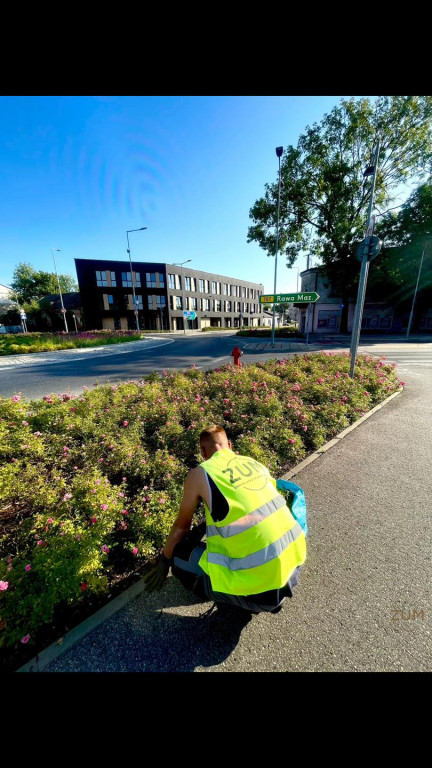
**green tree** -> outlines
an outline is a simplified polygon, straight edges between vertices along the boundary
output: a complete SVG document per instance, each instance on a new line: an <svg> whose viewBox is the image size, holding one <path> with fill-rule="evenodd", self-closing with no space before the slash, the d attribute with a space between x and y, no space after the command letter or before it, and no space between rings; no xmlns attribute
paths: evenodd
<svg viewBox="0 0 432 768"><path fill-rule="evenodd" d="M14 294L13 298L21 305L30 304L35 301L38 301L48 294L58 294L58 285L55 273L35 270L30 264L21 261L14 270L11 286ZM60 287L62 292L69 292L79 290L77 284L73 277L61 274L59 277Z"/></svg>
<svg viewBox="0 0 432 768"><path fill-rule="evenodd" d="M371 270L368 282L368 295L376 300L385 296L389 303L409 310L416 285L423 249L424 257L419 282L416 304L417 316L432 305L432 177L416 188L397 213L391 211L384 214L378 221L375 231L383 242L382 252Z"/></svg>
<svg viewBox="0 0 432 768"><path fill-rule="evenodd" d="M291 267L299 255L305 251L321 260L325 274L345 306L341 322L341 330L346 331L349 298L355 297L359 274L359 263L355 255L357 246L365 234L366 217L371 191L371 177L364 177L364 170L373 162L374 148L380 139L380 151L374 201L378 209L387 208L394 200L398 187L409 179L420 179L429 172L432 160L432 96L383 96L372 102L368 99L345 99L318 123L306 128L296 147L288 146L282 158L279 236L279 251L285 254L287 267ZM275 255L278 188L278 180L265 184L265 195L256 201L249 212L253 223L248 230L248 242L256 241L270 257Z"/></svg>

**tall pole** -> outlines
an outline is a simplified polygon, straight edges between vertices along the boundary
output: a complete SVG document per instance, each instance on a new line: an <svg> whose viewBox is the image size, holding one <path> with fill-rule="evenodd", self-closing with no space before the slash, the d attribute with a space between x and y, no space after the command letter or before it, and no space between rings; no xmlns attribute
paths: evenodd
<svg viewBox="0 0 432 768"><path fill-rule="evenodd" d="M277 279L277 263L278 253L279 231L280 202L281 175L280 174L280 159L283 152L283 147L277 147L276 152L278 159L278 172L279 176L278 181L278 193L277 216L276 241L275 263L274 282L274 299L276 299ZM271 340L271 345L274 349L275 343L275 304L273 301L272 333Z"/></svg>
<svg viewBox="0 0 432 768"><path fill-rule="evenodd" d="M181 272L182 292L182 300L183 314L185 311L185 304L184 287L183 266L183 262L181 265ZM186 324L187 320L184 314L183 315L183 325L184 335L186 335Z"/></svg>
<svg viewBox="0 0 432 768"><path fill-rule="evenodd" d="M129 238L128 236L129 232L128 230L127 232L128 252L130 264L130 270L132 287L133 295L133 305L136 322L136 328L138 332L139 330L138 309L136 305L136 298L134 284L132 266L130 249Z"/></svg>
<svg viewBox="0 0 432 768"><path fill-rule="evenodd" d="M134 284L131 256L129 240L128 236L130 232L140 231L148 228L146 227L136 229L127 231L128 255L130 263L130 270L132 287L133 295L133 304L136 321L136 328L139 332L139 327L138 310Z"/></svg>
<svg viewBox="0 0 432 768"><path fill-rule="evenodd" d="M425 247L424 245L421 259L417 279L415 290L413 298L411 310L409 320L406 336L407 339L410 333L411 325L413 317L414 309L419 282L425 251Z"/></svg>
<svg viewBox="0 0 432 768"><path fill-rule="evenodd" d="M369 262L365 253L362 260L357 299L354 318L350 350L351 356L350 377L354 378L354 371L359 341L361 325L369 267ZM380 140L378 140L375 153L373 174L370 198L368 209L365 236L368 231L373 207L375 186L378 167L378 160L380 148Z"/></svg>
<svg viewBox="0 0 432 768"><path fill-rule="evenodd" d="M62 309L62 311L65 327L66 332L69 333L68 328L66 316L66 311L64 306L63 299L61 291L59 279L57 271L56 263L54 253L54 251L58 252L62 249L56 249L52 248L52 255L54 263L56 276L57 280L60 298Z"/></svg>

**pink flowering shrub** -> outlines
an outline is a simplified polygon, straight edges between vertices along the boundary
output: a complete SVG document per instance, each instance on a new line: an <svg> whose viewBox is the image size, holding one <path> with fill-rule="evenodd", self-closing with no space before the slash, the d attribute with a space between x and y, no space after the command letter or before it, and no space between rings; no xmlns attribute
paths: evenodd
<svg viewBox="0 0 432 768"><path fill-rule="evenodd" d="M368 355L358 357L354 379L349 378L350 358L345 354L314 353L242 367L228 365L206 372L193 368L182 372L154 373L143 380L94 387L75 397L59 393L29 403L19 396L0 398L0 508L2 527L0 546L0 646L20 647L23 637L30 648L37 645L39 633L48 627L60 608L85 603L97 595L107 595L113 583L120 583L126 574L141 574L144 565L158 553L178 512L186 471L201 461L198 440L200 431L213 422L224 425L235 450L263 462L276 478L400 387L394 367Z"/></svg>

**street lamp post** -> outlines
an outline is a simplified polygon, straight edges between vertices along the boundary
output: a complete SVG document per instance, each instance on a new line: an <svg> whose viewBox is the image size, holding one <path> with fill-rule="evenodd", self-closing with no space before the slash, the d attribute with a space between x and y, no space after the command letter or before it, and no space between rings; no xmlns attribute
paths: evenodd
<svg viewBox="0 0 432 768"><path fill-rule="evenodd" d="M66 312L63 301L58 274L57 272L56 263L55 259L54 252L61 252L61 249L57 249L51 248L52 252L53 261L54 261L55 270L58 286L61 304L62 308L61 312L62 312L66 331L68 334L68 328L66 316Z"/></svg>
<svg viewBox="0 0 432 768"><path fill-rule="evenodd" d="M130 270L132 286L133 296L133 301L134 311L136 319L136 323L137 331L139 331L139 324L137 302L135 292L133 276L132 267L129 239L128 235L131 232L146 230L148 227L142 227L134 230L129 230L126 232L127 236L128 247L127 251L129 256L130 266Z"/></svg>
<svg viewBox="0 0 432 768"><path fill-rule="evenodd" d="M182 298L183 312L185 308L184 305L185 304L184 297L184 292L183 271L183 265L192 261L189 259L181 263L174 263L171 265L176 266L181 266L181 272L182 294ZM185 333L186 335L186 318L183 314L184 335Z"/></svg>
<svg viewBox="0 0 432 768"><path fill-rule="evenodd" d="M280 165L280 159L282 155L283 151L283 147L276 147L276 154L278 158L279 168L278 194L277 217L276 242L275 262L274 285L274 296L276 299L277 268L278 249L279 233L279 225L280 203L280 190L281 186ZM273 303L272 333L271 345L274 349L275 343L274 339L275 337L275 303Z"/></svg>
<svg viewBox="0 0 432 768"><path fill-rule="evenodd" d="M369 267L369 262L364 254L362 259L358 292L353 324L350 351L351 357L350 374L350 378L354 378L354 371L360 335L363 311ZM368 166L364 173L365 177L372 175L372 182L368 209L366 227L366 233L368 233L371 221L373 208L375 187L378 168L378 161L380 149L380 140L378 140L375 151L374 161L373 165Z"/></svg>

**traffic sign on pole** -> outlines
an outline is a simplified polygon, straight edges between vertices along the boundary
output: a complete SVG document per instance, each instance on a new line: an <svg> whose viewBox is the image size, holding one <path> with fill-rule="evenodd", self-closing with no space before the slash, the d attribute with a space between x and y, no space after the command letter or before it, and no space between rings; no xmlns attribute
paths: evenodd
<svg viewBox="0 0 432 768"><path fill-rule="evenodd" d="M184 310L183 313L184 318L192 320L196 318L196 312L193 310Z"/></svg>
<svg viewBox="0 0 432 768"><path fill-rule="evenodd" d="M365 259L366 261L370 261L376 257L381 250L382 244L378 237L371 235L373 236L368 236L363 239L357 249L356 254L357 259L361 262Z"/></svg>
<svg viewBox="0 0 432 768"><path fill-rule="evenodd" d="M281 303L314 303L321 297L315 292L300 292L298 293L284 294L262 295L258 298L261 304Z"/></svg>

